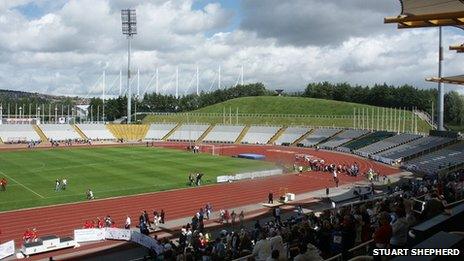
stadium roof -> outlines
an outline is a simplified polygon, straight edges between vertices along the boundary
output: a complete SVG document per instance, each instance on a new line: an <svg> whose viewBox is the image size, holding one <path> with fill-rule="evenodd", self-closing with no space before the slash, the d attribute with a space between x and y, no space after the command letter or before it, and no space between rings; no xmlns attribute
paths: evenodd
<svg viewBox="0 0 464 261"><path fill-rule="evenodd" d="M435 82L439 82L451 84L459 84L464 85L464 75L459 75L457 76L441 77L432 77L426 78L426 81Z"/></svg>
<svg viewBox="0 0 464 261"><path fill-rule="evenodd" d="M422 0L400 0L401 6L402 7L401 14L395 17L388 17L384 18L384 23L397 23L399 28L415 28L422 27L445 26L457 26L464 25L464 0L430 0L426 1Z"/></svg>
<svg viewBox="0 0 464 261"><path fill-rule="evenodd" d="M459 45L450 46L449 49L450 50L454 50L458 52L456 53L464 53L464 44L461 44Z"/></svg>

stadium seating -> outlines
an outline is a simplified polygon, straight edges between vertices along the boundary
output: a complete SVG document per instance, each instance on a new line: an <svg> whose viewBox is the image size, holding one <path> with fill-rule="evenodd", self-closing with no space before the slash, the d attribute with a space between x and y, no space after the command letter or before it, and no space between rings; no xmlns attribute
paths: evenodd
<svg viewBox="0 0 464 261"><path fill-rule="evenodd" d="M366 157L378 153L382 151L387 150L414 140L419 138L422 136L415 134L410 134L405 133L390 137L369 145L361 148L355 151L355 155L356 154Z"/></svg>
<svg viewBox="0 0 464 261"><path fill-rule="evenodd" d="M167 140L172 141L194 141L198 140L203 133L208 129L209 125L205 124L186 124L181 126L170 135L167 139Z"/></svg>
<svg viewBox="0 0 464 261"><path fill-rule="evenodd" d="M149 126L150 125L140 124L110 124L106 126L110 131L117 139L121 139L127 141L140 141L144 139L148 130Z"/></svg>
<svg viewBox="0 0 464 261"><path fill-rule="evenodd" d="M391 132L381 131L377 131L360 138L347 143L337 149L341 151L348 152L361 148L384 139L395 135L395 134Z"/></svg>
<svg viewBox="0 0 464 261"><path fill-rule="evenodd" d="M305 127L288 127L275 142L276 145L291 144L301 137L310 130L309 128Z"/></svg>
<svg viewBox="0 0 464 261"><path fill-rule="evenodd" d="M1 140L5 143L16 143L21 142L40 141L41 139L40 137L34 129L33 125L27 124L0 124L0 136Z"/></svg>
<svg viewBox="0 0 464 261"><path fill-rule="evenodd" d="M203 140L205 142L216 142L233 143L238 137L244 128L246 126L242 125L217 125L213 127L213 128L206 136Z"/></svg>
<svg viewBox="0 0 464 261"><path fill-rule="evenodd" d="M437 173L448 168L458 164L462 164L464 161L464 142L459 142L459 143L452 145L426 155L407 161L404 165L407 169L425 173Z"/></svg>
<svg viewBox="0 0 464 261"><path fill-rule="evenodd" d="M145 140L161 140L173 129L178 125L175 123L157 123L155 124L151 124L147 133L145 137Z"/></svg>
<svg viewBox="0 0 464 261"><path fill-rule="evenodd" d="M245 135L242 140L242 143L255 144L266 144L276 133L281 127L273 126L251 126L248 131Z"/></svg>
<svg viewBox="0 0 464 261"><path fill-rule="evenodd" d="M66 124L43 124L39 126L45 135L49 140L59 141L70 140L75 140L82 139L82 138L75 130L72 125Z"/></svg>
<svg viewBox="0 0 464 261"><path fill-rule="evenodd" d="M324 129L326 128L321 128L315 130L301 141L302 146L313 146L333 136L339 132L340 132L340 129L334 129L330 128Z"/></svg>
<svg viewBox="0 0 464 261"><path fill-rule="evenodd" d="M450 138L439 137L433 136L426 136L405 144L399 146L382 152L375 155L371 158L390 164L400 161L402 159L416 154L425 151L441 146L454 140Z"/></svg>
<svg viewBox="0 0 464 261"><path fill-rule="evenodd" d="M87 138L94 140L114 140L115 138L112 133L108 130L105 124L78 124L79 129L84 133Z"/></svg>
<svg viewBox="0 0 464 261"><path fill-rule="evenodd" d="M329 149L333 149L352 140L362 136L368 133L370 131L364 130L345 130L335 136L329 140L319 145L322 148Z"/></svg>

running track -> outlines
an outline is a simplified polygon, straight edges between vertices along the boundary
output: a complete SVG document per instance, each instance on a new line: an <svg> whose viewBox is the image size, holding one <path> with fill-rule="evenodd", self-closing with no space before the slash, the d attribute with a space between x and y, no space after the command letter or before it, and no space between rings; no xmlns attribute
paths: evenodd
<svg viewBox="0 0 464 261"><path fill-rule="evenodd" d="M110 215L115 221L117 226L121 226L124 222L126 215L130 215L134 224L136 224L141 211L146 210L151 214L156 210L164 209L166 213L166 219L174 219L188 217L195 213L209 201L215 210L232 208L265 201L269 191L278 192L281 187L285 187L292 193L299 194L333 186L331 175L327 173L312 172L301 176L288 174L263 179L249 180L239 182L182 189L86 202L22 210L0 213L0 242L14 239L19 247L23 233L27 227L37 227L40 236L54 234L61 236L72 236L74 229L82 227L85 220ZM360 165L361 172L365 172L368 168L372 168L382 174L388 175L398 172L398 169L351 155L325 151L316 151L312 149L304 148L269 146L228 145L219 146L215 145L215 152L224 155L235 155L239 153L258 153L266 155L266 160L284 163L293 163L295 153L301 153L310 154L323 159L328 163L349 164L356 162ZM351 177L344 175L340 175L340 184L352 183L363 179L363 177ZM177 143L161 143L156 146L180 148L185 148L185 144ZM204 146L201 151L209 151L212 146Z"/></svg>

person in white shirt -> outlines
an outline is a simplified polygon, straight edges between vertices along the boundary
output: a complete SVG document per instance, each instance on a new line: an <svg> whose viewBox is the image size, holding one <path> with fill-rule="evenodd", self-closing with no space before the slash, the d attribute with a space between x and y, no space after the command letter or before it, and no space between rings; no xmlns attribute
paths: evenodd
<svg viewBox="0 0 464 261"><path fill-rule="evenodd" d="M253 251L252 253L255 258L256 261L266 261L266 260L271 254L271 249L269 240L268 240L264 234L261 234L260 239L261 240L257 241L253 249Z"/></svg>
<svg viewBox="0 0 464 261"><path fill-rule="evenodd" d="M65 190L67 186L67 179L65 178L63 179L62 180L62 189Z"/></svg>
<svg viewBox="0 0 464 261"><path fill-rule="evenodd" d="M126 229L130 229L131 223L131 217L130 219L129 215L127 215L124 228Z"/></svg>
<svg viewBox="0 0 464 261"><path fill-rule="evenodd" d="M94 195L92 190L90 189L88 189L87 194L87 199L89 200L93 200L94 199Z"/></svg>
<svg viewBox="0 0 464 261"><path fill-rule="evenodd" d="M281 253L284 253L284 246L282 237L278 233L277 231L271 231L271 238L269 239L270 243L271 251L278 250L280 254Z"/></svg>
<svg viewBox="0 0 464 261"><path fill-rule="evenodd" d="M304 245L300 246L300 252L294 259L294 261L306 261L310 260L312 261L323 260L321 256L319 254L319 250L313 245L309 243L307 244L309 245Z"/></svg>

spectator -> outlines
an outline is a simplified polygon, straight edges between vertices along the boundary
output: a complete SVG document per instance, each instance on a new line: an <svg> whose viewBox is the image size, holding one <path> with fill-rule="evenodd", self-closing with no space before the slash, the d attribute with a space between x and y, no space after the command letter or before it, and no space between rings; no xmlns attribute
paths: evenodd
<svg viewBox="0 0 464 261"><path fill-rule="evenodd" d="M308 245L304 244L299 247L299 253L294 259L294 261L306 261L310 260L313 261L322 260L322 257L319 255L318 250L315 246L309 243L307 244Z"/></svg>
<svg viewBox="0 0 464 261"><path fill-rule="evenodd" d="M407 242L407 238L409 229L409 224L406 218L406 214L405 212L404 205L402 206L397 206L396 212L396 220L392 225L392 236L390 240L390 244L392 248L405 248Z"/></svg>
<svg viewBox="0 0 464 261"><path fill-rule="evenodd" d="M280 255L279 250L274 250L271 252L271 256L266 259L266 261L279 261L280 259Z"/></svg>
<svg viewBox="0 0 464 261"><path fill-rule="evenodd" d="M165 214L164 209L161 209L160 218L160 222L161 224L165 224Z"/></svg>
<svg viewBox="0 0 464 261"><path fill-rule="evenodd" d="M130 229L131 223L131 219L129 215L127 215L126 218L125 224L124 228L126 229Z"/></svg>
<svg viewBox="0 0 464 261"><path fill-rule="evenodd" d="M256 261L266 261L266 259L270 256L271 252L270 242L269 241L266 237L264 233L261 233L260 238L260 240L256 242L255 247L254 245L253 251L252 253L255 258Z"/></svg>
<svg viewBox="0 0 464 261"><path fill-rule="evenodd" d="M388 248L392 234L392 228L390 224L390 216L387 212L382 212L380 215L379 222L380 226L379 227L375 232L373 236L376 248Z"/></svg>

